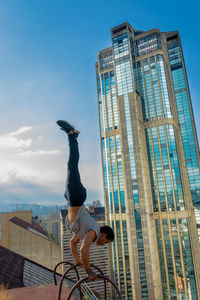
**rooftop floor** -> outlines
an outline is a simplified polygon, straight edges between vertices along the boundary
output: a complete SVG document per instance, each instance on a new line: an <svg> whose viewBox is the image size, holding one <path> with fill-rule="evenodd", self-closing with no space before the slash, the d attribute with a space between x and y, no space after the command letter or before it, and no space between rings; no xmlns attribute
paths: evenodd
<svg viewBox="0 0 200 300"><path fill-rule="evenodd" d="M6 294L8 298L4 298L6 299L11 300L34 300L38 299L47 300L57 300L58 296L58 292L59 286L60 285L56 286L53 284L44 284L46 285L41 285L28 287L12 289L6 290ZM70 289L66 284L63 288L62 293L61 300L66 300L67 296L69 293ZM0 292L0 297L3 293L4 292ZM73 296L69 299L74 300Z"/></svg>

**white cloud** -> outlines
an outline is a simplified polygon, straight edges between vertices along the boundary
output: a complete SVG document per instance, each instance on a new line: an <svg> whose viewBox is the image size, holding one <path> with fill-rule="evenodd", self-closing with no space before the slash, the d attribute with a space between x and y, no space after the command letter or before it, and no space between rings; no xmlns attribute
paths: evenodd
<svg viewBox="0 0 200 300"><path fill-rule="evenodd" d="M4 164L1 161L0 164L0 184L6 184L14 180L12 179L16 177L15 169L14 171L14 169L9 167L7 164L8 163Z"/></svg>
<svg viewBox="0 0 200 300"><path fill-rule="evenodd" d="M37 138L38 142L40 142L44 139L43 138L42 136L38 136L38 140Z"/></svg>
<svg viewBox="0 0 200 300"><path fill-rule="evenodd" d="M17 131L9 133L5 135L0 136L0 183L12 184L18 180L21 180L42 186L43 185L45 186L52 185L52 182L57 181L57 174L52 170L57 167L58 162L56 157L61 151L57 149L49 149L50 147L47 142L44 142L44 138L40 135L35 136L36 132L31 132L32 136L23 139L19 138L20 134L28 133L30 136L30 131L33 127L20 127ZM42 145L37 143L39 142L43 141ZM35 131L42 130L36 128Z"/></svg>
<svg viewBox="0 0 200 300"><path fill-rule="evenodd" d="M58 135L52 136L55 124L48 123L34 127L22 127L13 132L0 136L0 184L5 193L7 199L14 197L15 194L19 199L27 196L27 202L32 199L37 194L38 199L42 199L48 203L48 199L43 195L52 195L51 202L55 196L65 203L64 194L67 171L67 165L68 151L67 142L64 135L64 141L62 134ZM89 200L103 199L102 188L102 180L100 160L96 159L96 151L94 156L93 154L94 150L90 143L88 144L85 138L81 136L80 145L81 159L79 164L82 181L87 189ZM19 135L23 134L23 138ZM38 195L42 192L41 196Z"/></svg>
<svg viewBox="0 0 200 300"><path fill-rule="evenodd" d="M6 136L1 136L0 139L0 148L5 149L14 149L19 148L30 147L32 143L32 139L28 138L29 139L19 139L19 140L16 138L8 135Z"/></svg>
<svg viewBox="0 0 200 300"><path fill-rule="evenodd" d="M101 169L101 165L93 162L92 162L90 163L89 163L81 165L80 170L80 172L83 184L85 185L88 190L94 191L98 191L98 192L102 191L103 186L102 179Z"/></svg>
<svg viewBox="0 0 200 300"><path fill-rule="evenodd" d="M0 150L6 150L6 151L14 149L19 149L26 148L30 147L32 143L32 139L31 138L23 139L22 138L20 139L19 140L18 135L26 133L32 129L32 127L31 127L25 126L27 127L22 127L17 130L17 131L9 133L5 135L0 136Z"/></svg>
<svg viewBox="0 0 200 300"><path fill-rule="evenodd" d="M33 128L29 126L25 126L20 128L17 130L17 131L9 133L8 136L15 136L29 131Z"/></svg>
<svg viewBox="0 0 200 300"><path fill-rule="evenodd" d="M28 157L38 156L51 155L56 155L60 154L61 151L59 150L39 150L35 151L26 151L18 154L21 156Z"/></svg>

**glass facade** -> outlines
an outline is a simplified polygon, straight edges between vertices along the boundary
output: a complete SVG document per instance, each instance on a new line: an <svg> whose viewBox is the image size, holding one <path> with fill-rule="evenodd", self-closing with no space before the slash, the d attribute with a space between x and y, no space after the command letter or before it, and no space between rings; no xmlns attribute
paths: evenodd
<svg viewBox="0 0 200 300"><path fill-rule="evenodd" d="M187 196L189 192L195 209L200 209L200 180L198 160L199 151L196 141L196 133L193 124L193 116L179 38L174 39L174 33L161 33L158 29L147 32L136 31L127 23L112 29L112 47L105 49L99 53L96 67L99 116L103 168L104 188L108 202L108 212L110 223L115 233L115 239L112 245L113 255L113 276L121 291L123 299L177 299L196 300L200 294L198 280L200 272L199 259L191 248L196 247L196 253L200 253L199 246L196 242L197 232L191 231L195 219L188 221L189 216L194 213L186 209L192 205ZM184 168L181 157L185 159L190 189L186 191L184 174ZM156 260L158 268L154 266Z"/></svg>
<svg viewBox="0 0 200 300"><path fill-rule="evenodd" d="M180 172L176 142L175 140L174 127L173 125L159 126L146 129L148 151L149 149L149 158L151 169L153 187L154 211L165 211L184 210L185 208Z"/></svg>
<svg viewBox="0 0 200 300"><path fill-rule="evenodd" d="M137 239L139 261L140 275L140 279L142 287L142 295L143 299L148 299L147 284L146 278L145 263L144 251L143 242L143 238L140 213L139 210L139 201L137 180L136 171L136 165L134 151L134 144L132 128L131 116L129 102L129 93L133 92L133 81L131 67L131 62L130 55L133 53L130 53L129 46L130 40L127 33L123 33L125 34L119 35L113 39L114 58L115 64L115 69L117 82L117 86L118 96L123 96L124 102L124 107L126 122L126 126L127 138L129 154L130 168L132 183L132 187L133 201L136 207L135 212L136 233Z"/></svg>
<svg viewBox="0 0 200 300"><path fill-rule="evenodd" d="M192 124L192 110L191 110L186 78L184 73L183 62L181 55L180 45L179 41L168 42L168 50L170 62L171 71L173 82L173 87L176 99L176 102L179 120L183 145L188 174L192 196L194 206L200 210L200 174L197 149L195 143L194 130Z"/></svg>
<svg viewBox="0 0 200 300"><path fill-rule="evenodd" d="M181 219L177 220L175 219L171 219L170 222L167 220L163 220L162 223L158 220L156 220L157 234L160 256L160 260L161 272L163 287L163 293L164 299L169 299L170 296L172 300L173 299L177 299L179 296L179 299L198 299L197 297L196 286L194 276L194 269L192 259L190 241L188 232L187 219ZM166 255L166 261L163 260Z"/></svg>
<svg viewBox="0 0 200 300"><path fill-rule="evenodd" d="M164 66L164 59L162 55L155 55L157 56L152 56L148 59L145 59L137 62L137 64L134 64L136 85L137 90L141 96L142 103L143 107L143 113L144 121L166 118L172 118L172 114L171 111L168 91L167 84L166 74Z"/></svg>
<svg viewBox="0 0 200 300"><path fill-rule="evenodd" d="M109 201L109 210L110 214L120 214L125 213L125 204L124 183L122 166L120 134L116 131L119 129L119 121L117 103L117 89L114 70L108 72L104 72L100 76L97 71L97 82L99 109L99 113L101 132L101 142L103 163L104 183L104 188L106 189ZM114 278L120 287L122 296L129 295L130 300L132 296L131 291L130 272L129 257L127 235L127 229L126 222L117 220L111 224L115 232L115 241L113 244L113 254ZM111 59L109 59L107 54L104 53L104 55L110 63L109 67L111 67ZM106 68L101 67L102 71ZM126 258L124 257L124 253L126 253ZM111 53L110 49L107 53ZM104 136L106 132L108 136Z"/></svg>
<svg viewBox="0 0 200 300"><path fill-rule="evenodd" d="M137 39L135 44L136 51L135 51L137 56L140 56L155 50L161 49L161 43L160 34L156 32L150 34L148 34L142 37Z"/></svg>

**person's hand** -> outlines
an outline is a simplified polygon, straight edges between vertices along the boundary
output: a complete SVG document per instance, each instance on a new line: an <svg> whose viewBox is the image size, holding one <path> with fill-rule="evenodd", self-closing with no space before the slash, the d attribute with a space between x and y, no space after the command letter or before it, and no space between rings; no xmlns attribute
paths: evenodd
<svg viewBox="0 0 200 300"><path fill-rule="evenodd" d="M88 276L89 279L92 280L96 280L97 278L97 274L91 270L91 268L86 271L86 272Z"/></svg>

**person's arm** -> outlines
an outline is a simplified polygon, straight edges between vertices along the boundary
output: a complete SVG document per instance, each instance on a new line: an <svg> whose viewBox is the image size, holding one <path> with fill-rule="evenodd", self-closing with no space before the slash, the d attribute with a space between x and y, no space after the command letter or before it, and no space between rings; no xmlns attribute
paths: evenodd
<svg viewBox="0 0 200 300"><path fill-rule="evenodd" d="M75 260L77 264L82 264L82 263L79 256L77 248L77 245L80 240L81 239L77 236L73 236L71 240L70 241L70 248Z"/></svg>
<svg viewBox="0 0 200 300"><path fill-rule="evenodd" d="M89 249L91 245L91 243L95 240L96 236L96 233L92 230L90 230L86 235L82 243L81 249L80 250L81 260L85 269L85 270L88 275L90 279L95 279L96 275L95 273L91 271L90 267L89 254Z"/></svg>

